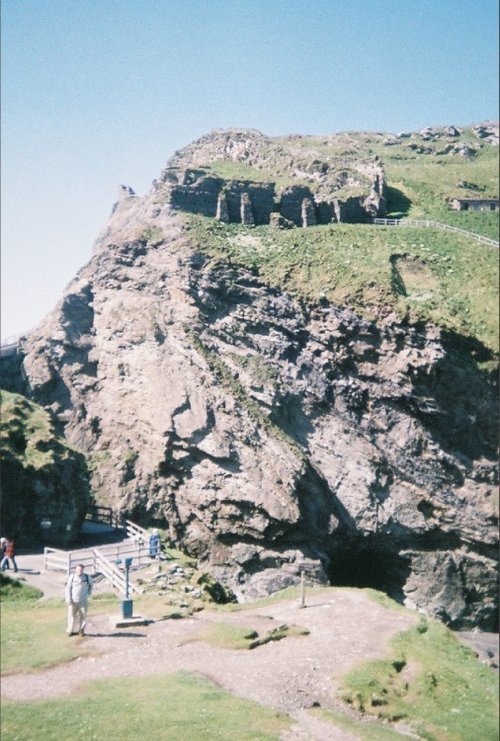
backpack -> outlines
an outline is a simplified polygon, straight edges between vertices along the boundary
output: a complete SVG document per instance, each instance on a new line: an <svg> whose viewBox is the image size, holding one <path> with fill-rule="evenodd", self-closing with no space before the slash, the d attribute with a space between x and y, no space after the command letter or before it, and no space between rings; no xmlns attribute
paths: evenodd
<svg viewBox="0 0 500 741"><path fill-rule="evenodd" d="M83 573L82 575L87 584L87 587L89 591L89 594L91 594L92 588L89 577L87 573ZM70 589L73 585L75 574L72 574L71 576Z"/></svg>

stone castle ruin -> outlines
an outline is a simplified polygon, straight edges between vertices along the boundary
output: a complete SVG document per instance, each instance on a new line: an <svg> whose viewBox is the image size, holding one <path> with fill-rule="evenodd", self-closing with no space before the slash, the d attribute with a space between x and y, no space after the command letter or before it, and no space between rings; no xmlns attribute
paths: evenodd
<svg viewBox="0 0 500 741"><path fill-rule="evenodd" d="M330 197L318 196L310 187L300 184L277 188L275 182L257 182L249 180L226 179L214 176L205 170L188 168L181 173L170 168L169 179L164 187L166 198L174 209L212 217L226 223L239 223L249 226L270 224L280 227L303 227L340 222L349 223L366 223L379 216L385 216L384 180L381 172L376 175L368 192L363 195L350 196L342 199L333 190Z"/></svg>
<svg viewBox="0 0 500 741"><path fill-rule="evenodd" d="M340 222L349 223L365 223L386 215L385 180L383 166L376 156L370 160L347 161L332 157L321 158L305 157L302 150L294 146L294 136L284 140L282 146L260 133L252 130L230 130L213 132L180 151L171 160L154 186L173 209L204 215L226 223L239 223L249 226L270 224L281 228L310 226ZM258 173L259 178L218 175L218 165L229 165L241 172ZM273 144L271 159L269 153Z"/></svg>

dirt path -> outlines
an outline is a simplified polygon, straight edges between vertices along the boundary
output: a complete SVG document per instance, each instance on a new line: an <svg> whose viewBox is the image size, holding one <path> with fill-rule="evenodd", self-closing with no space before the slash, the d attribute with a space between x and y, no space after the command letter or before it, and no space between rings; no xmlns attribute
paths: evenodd
<svg viewBox="0 0 500 741"><path fill-rule="evenodd" d="M298 600L288 600L274 605L230 613L205 610L194 617L178 621L159 621L146 627L116 630L111 627L109 616L95 613L97 602L90 609L88 636L69 639L63 634L61 640L78 640L92 655L84 655L69 663L33 673L8 675L2 678L2 696L9 699L30 700L71 695L85 682L99 679L130 676L138 677L182 670L199 672L230 693L288 713L297 723L283 738L287 741L350 739L356 737L311 717L304 711L317 703L325 708L340 709L334 695L340 676L359 661L384 656L389 640L396 633L408 628L416 622L418 616L385 609L373 602L364 593L347 590L326 590L310 597L306 609L301 609ZM212 622L224 622L257 630L261 634L284 623L297 625L310 631L306 636L290 637L249 650L231 650L219 648L198 639L200 632Z"/></svg>
<svg viewBox="0 0 500 741"><path fill-rule="evenodd" d="M334 698L340 677L358 662L386 655L388 644L392 636L416 623L419 616L386 609L371 601L367 595L358 590L326 590L321 593L307 596L307 608L301 609L298 599L284 601L271 606L250 608L243 612L223 613L207 609L190 618L156 622L148 626L115 630L108 615L98 613L98 602L91 603L87 637L68 639L63 632L60 640L74 640L86 650L73 662L40 671L3 676L1 685L2 697L10 699L31 700L72 695L84 682L115 677L146 676L184 670L200 673L232 694L287 713L297 722L283 737L283 741L347 741L358 737L310 716L306 710L314 705L346 713L346 708ZM223 622L257 631L261 635L282 624L297 625L310 631L308 636L290 637L249 650L231 650L219 648L200 640L200 634L213 622ZM18 577L42 590L45 598L63 597L66 575L59 572L44 572L42 555L27 555L18 556ZM466 634L468 644L483 638L485 651L495 644L490 634ZM96 592L110 590L104 582L96 585Z"/></svg>

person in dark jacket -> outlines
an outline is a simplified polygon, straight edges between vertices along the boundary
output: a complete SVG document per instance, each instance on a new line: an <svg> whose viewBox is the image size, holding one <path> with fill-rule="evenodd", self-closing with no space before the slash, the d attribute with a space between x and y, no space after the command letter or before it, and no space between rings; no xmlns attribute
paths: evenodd
<svg viewBox="0 0 500 741"><path fill-rule="evenodd" d="M158 530L154 529L151 534L149 540L149 553L150 557L154 559L160 555L160 538Z"/></svg>

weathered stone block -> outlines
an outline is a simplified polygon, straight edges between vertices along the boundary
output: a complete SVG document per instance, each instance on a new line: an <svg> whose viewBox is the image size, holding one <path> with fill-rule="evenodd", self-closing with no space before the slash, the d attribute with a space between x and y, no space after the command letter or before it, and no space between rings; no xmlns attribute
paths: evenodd
<svg viewBox="0 0 500 741"><path fill-rule="evenodd" d="M283 229L294 228L295 224L285 218L277 212L272 212L270 215L270 226L274 228Z"/></svg>
<svg viewBox="0 0 500 741"><path fill-rule="evenodd" d="M216 219L221 222L228 223L229 221L229 215L226 195L225 191L221 191L218 196L217 203L216 215Z"/></svg>
<svg viewBox="0 0 500 741"><path fill-rule="evenodd" d="M316 218L314 202L311 198L304 198L302 202L301 209L302 226L304 227L315 226L317 222L316 223Z"/></svg>
<svg viewBox="0 0 500 741"><path fill-rule="evenodd" d="M254 226L255 222L252 209L252 205L251 200L248 193L242 193L240 197L240 214L241 224L249 226Z"/></svg>

